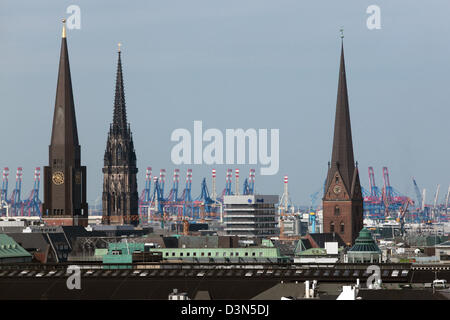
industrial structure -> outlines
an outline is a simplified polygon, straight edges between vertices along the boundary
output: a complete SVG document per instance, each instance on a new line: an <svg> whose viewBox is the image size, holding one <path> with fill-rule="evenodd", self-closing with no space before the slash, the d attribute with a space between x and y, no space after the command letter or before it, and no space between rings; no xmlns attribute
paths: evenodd
<svg viewBox="0 0 450 320"><path fill-rule="evenodd" d="M387 167L382 167L383 179L384 184L381 191L376 184L373 167L368 167L369 179L369 191L363 188L364 202L364 217L375 220L385 220L389 218L399 219L404 217L399 216L399 212L406 213L409 206L415 202L412 199L398 192L390 183L389 172Z"/></svg>
<svg viewBox="0 0 450 320"><path fill-rule="evenodd" d="M154 222L162 223L172 221L177 223L192 222L223 221L223 204L224 196L235 194L233 184L233 170L227 168L224 188L221 192L217 192L216 168L212 170L211 180L212 188L210 193L205 177L201 179L197 188L193 184L193 174L192 169L187 169L185 186L181 190L180 183L180 169L174 169L171 188L164 192L166 177L166 171L162 168L158 177L152 175L152 168L148 167L145 174L145 185L139 198L139 223L144 225ZM435 193L433 204L426 204L415 179L412 180L415 193L415 198L408 197L399 192L389 181L389 173L387 167L383 167L384 179L383 187L379 188L375 181L374 167L369 167L369 188L362 188L363 198L364 218L374 221L383 222L387 220L394 220L402 224L409 223L420 223L445 222L449 220L446 210L448 205L450 190L439 200L438 193ZM0 193L0 217L20 217L38 219L42 217L42 203L40 199L40 185L41 169L37 166L34 171L34 182L31 191L24 197L22 179L24 172L23 167L18 167L12 189L7 187L11 186L10 176L10 169L6 167L2 171L2 177ZM301 224L305 223L304 213L308 215L308 233L319 232L319 220L322 210L322 204L316 200L323 198L323 189L311 194L311 202L308 209L302 214L298 207L294 206L288 191L288 176L283 176L283 182L284 190L277 205L277 220L280 231L280 237L290 237L297 234ZM255 169L250 169L249 175L244 181L239 192L243 195L250 195L255 194ZM96 207L96 213L101 215L103 205L91 205L91 209ZM196 197L194 193L196 188L200 195ZM304 233L306 228L301 227Z"/></svg>
<svg viewBox="0 0 450 320"><path fill-rule="evenodd" d="M239 182L239 169L235 169L236 179L235 192L232 192L232 169L227 169L225 186L221 193L218 194L216 188L216 169L212 169L212 190L210 194L206 181L206 177L202 179L200 187L200 194L197 198L192 195L192 188L193 174L192 169L187 169L184 189L181 191L179 187L180 173L179 169L175 169L173 175L173 184L167 195L165 191L166 177L166 170L161 168L159 176L152 176L152 168L148 167L146 171L145 182L145 187L141 194L139 204L139 219L141 224L147 224L158 221L164 226L164 222L173 221L181 222L186 220L203 222L211 220L219 220L223 221L223 207L224 197L237 194L241 194ZM244 180L242 191L242 195L251 195L255 193L255 169L250 169L249 177Z"/></svg>

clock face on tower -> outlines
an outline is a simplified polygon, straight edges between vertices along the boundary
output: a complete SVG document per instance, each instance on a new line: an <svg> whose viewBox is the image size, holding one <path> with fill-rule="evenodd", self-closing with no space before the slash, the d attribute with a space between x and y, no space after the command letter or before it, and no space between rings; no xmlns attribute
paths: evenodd
<svg viewBox="0 0 450 320"><path fill-rule="evenodd" d="M341 187L340 186L336 186L333 188L333 192L336 194L339 194L341 191Z"/></svg>
<svg viewBox="0 0 450 320"><path fill-rule="evenodd" d="M58 172L53 173L52 178L52 180L55 185L62 185L64 182L64 173L60 171L56 171Z"/></svg>

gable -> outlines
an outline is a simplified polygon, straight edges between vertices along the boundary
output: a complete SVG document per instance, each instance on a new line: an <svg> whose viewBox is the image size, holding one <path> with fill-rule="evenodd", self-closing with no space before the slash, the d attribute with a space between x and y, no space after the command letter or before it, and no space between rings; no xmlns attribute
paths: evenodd
<svg viewBox="0 0 450 320"><path fill-rule="evenodd" d="M359 176L359 171L356 167L352 183L351 194L351 198L354 199L362 199L362 193Z"/></svg>
<svg viewBox="0 0 450 320"><path fill-rule="evenodd" d="M336 169L334 173L330 176L330 178L328 182L328 188L325 193L324 196L323 200L329 200L333 201L340 200L350 200L350 193L347 186L346 186L338 169Z"/></svg>

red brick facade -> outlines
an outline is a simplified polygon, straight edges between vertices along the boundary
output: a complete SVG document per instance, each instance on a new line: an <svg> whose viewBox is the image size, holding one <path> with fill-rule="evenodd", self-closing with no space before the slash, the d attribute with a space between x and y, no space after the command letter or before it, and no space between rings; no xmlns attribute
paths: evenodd
<svg viewBox="0 0 450 320"><path fill-rule="evenodd" d="M344 242L349 246L353 245L355 240L363 226L363 202L360 190L360 188L355 188L352 199L348 190L340 176L339 172L336 172L323 199L323 233L338 233ZM357 182L359 185L359 177Z"/></svg>
<svg viewBox="0 0 450 320"><path fill-rule="evenodd" d="M53 226L80 226L87 227L88 223L88 219L82 218L74 218L68 217L70 218L45 218L43 219L46 225Z"/></svg>

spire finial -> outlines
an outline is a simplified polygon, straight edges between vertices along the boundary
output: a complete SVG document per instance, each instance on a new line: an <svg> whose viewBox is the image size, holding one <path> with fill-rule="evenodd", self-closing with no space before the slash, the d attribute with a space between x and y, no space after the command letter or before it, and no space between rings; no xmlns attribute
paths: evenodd
<svg viewBox="0 0 450 320"><path fill-rule="evenodd" d="M119 41L118 46L118 52L121 52L121 47L122 45Z"/></svg>
<svg viewBox="0 0 450 320"><path fill-rule="evenodd" d="M342 40L344 37L344 29L342 26L340 29L340 36Z"/></svg>
<svg viewBox="0 0 450 320"><path fill-rule="evenodd" d="M62 38L66 38L66 27L65 22L66 24L66 19L62 19L63 26L62 33Z"/></svg>

